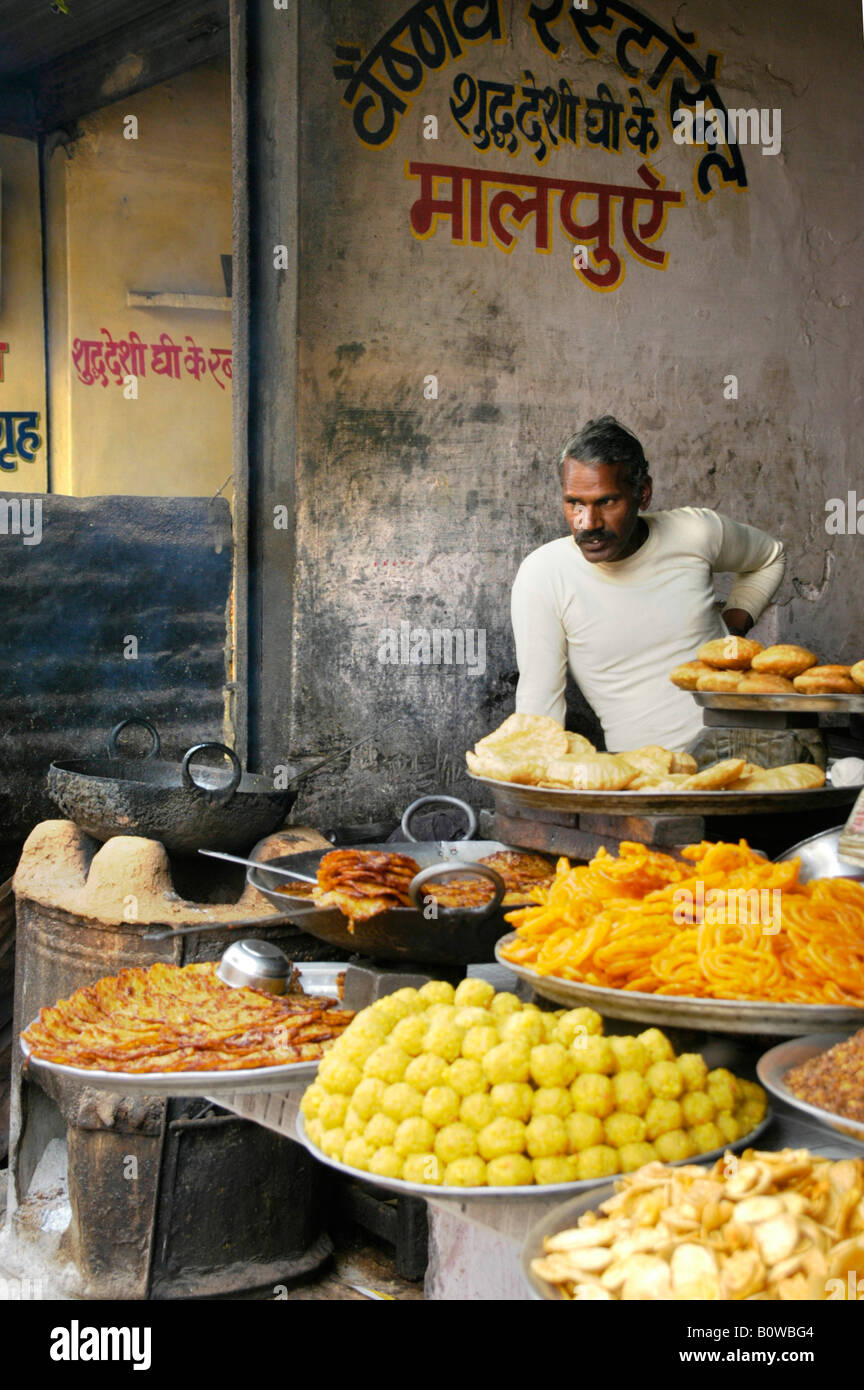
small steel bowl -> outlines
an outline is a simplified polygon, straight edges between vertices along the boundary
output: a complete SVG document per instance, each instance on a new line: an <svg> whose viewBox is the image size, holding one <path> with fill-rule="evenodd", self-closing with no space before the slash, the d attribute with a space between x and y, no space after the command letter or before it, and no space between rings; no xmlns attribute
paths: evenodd
<svg viewBox="0 0 864 1390"><path fill-rule="evenodd" d="M279 947L268 941L253 939L244 939L230 944L222 955L216 974L221 981L231 987L247 987L277 995L285 994L292 963Z"/></svg>
<svg viewBox="0 0 864 1390"><path fill-rule="evenodd" d="M795 844L778 856L776 861L801 858L800 881L804 884L817 877L824 878L842 877L864 881L864 870L862 866L844 861L839 855L839 840L844 828L842 825L835 828L820 832Z"/></svg>

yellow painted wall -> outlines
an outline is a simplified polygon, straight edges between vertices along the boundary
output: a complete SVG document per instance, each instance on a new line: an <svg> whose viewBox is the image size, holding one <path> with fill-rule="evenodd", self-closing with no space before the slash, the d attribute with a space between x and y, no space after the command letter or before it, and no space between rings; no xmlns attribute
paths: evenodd
<svg viewBox="0 0 864 1390"><path fill-rule="evenodd" d="M33 141L0 135L0 171L2 198L0 225L0 339L10 349L1 354L3 378L0 382L0 412L37 411L39 418L37 427L41 442L32 461L6 459L17 467L0 469L0 491L45 492L47 485L45 423L45 380L39 189L37 147Z"/></svg>
<svg viewBox="0 0 864 1390"><path fill-rule="evenodd" d="M79 120L80 138L51 155L48 177L48 280L53 488L67 494L207 495L218 491L231 473L231 382L214 362L215 375L208 368L212 349L231 348L230 312L127 307L127 291L183 292L224 297L220 255L232 251L230 88L227 61L214 61ZM133 330L146 345L143 373L132 358L114 376L104 363L108 384L84 384L73 362L74 340L106 342L102 328L115 340L129 341ZM179 379L154 373L152 348L165 333L182 348ZM200 380L189 374L188 336L204 351L205 363ZM138 399L127 397L121 378L130 372L137 376ZM137 139L124 137L133 128L127 117L137 118Z"/></svg>

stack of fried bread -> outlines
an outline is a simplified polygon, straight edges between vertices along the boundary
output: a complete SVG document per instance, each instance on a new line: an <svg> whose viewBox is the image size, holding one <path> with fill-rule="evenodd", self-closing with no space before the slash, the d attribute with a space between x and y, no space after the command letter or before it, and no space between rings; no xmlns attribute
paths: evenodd
<svg viewBox="0 0 864 1390"><path fill-rule="evenodd" d="M654 744L615 754L598 752L582 735L568 733L551 717L516 713L466 754L467 767L474 776L518 784L581 791L685 792L727 789L741 791L779 791L815 788L824 785L825 773L811 764L793 764L767 770L742 758L724 758L700 770L695 759L687 752L675 752Z"/></svg>
<svg viewBox="0 0 864 1390"><path fill-rule="evenodd" d="M531 900L534 888L549 888L554 876L554 866L541 855L507 850L501 850L476 861L494 869L503 877L506 889L501 905L509 907ZM442 907L467 907L480 906L492 896L490 881L477 877L457 878L428 883L426 890Z"/></svg>
<svg viewBox="0 0 864 1390"><path fill-rule="evenodd" d="M351 931L357 921L365 921L391 908L415 906L408 891L412 879L420 872L420 865L410 856L390 851L345 849L331 852L323 857L318 868L318 885L311 888L312 899L318 907L337 907L349 920ZM532 901L532 890L539 886L547 887L553 878L553 866L542 855L502 850L477 861L494 869L503 877L506 891L501 904L508 907ZM488 902L495 892L489 879L466 875L427 883L423 893L445 908L474 908ZM283 890L297 897L293 884ZM461 865L454 861L454 872L457 876Z"/></svg>
<svg viewBox="0 0 864 1390"><path fill-rule="evenodd" d="M338 1000L304 995L293 972L288 994L276 996L245 987L231 988L217 977L215 962L180 967L159 962L148 969L132 968L79 990L55 1006L42 1009L38 1018L22 1035L35 1057L84 1069L134 1073L206 1071L267 1067L321 1058L326 1046L348 1026L355 1014L339 1009Z"/></svg>
<svg viewBox="0 0 864 1390"><path fill-rule="evenodd" d="M704 644L697 653L697 659L681 664L670 673L671 682L683 690L754 694L861 694L864 689L864 660L852 665L820 665L817 655L803 647L792 644L777 644L765 648L757 641L730 635Z"/></svg>
<svg viewBox="0 0 864 1390"><path fill-rule="evenodd" d="M405 855L380 851L344 849L331 852L323 857L318 867L318 884L311 895L318 906L336 906L353 922L357 920L366 920L393 907L413 907L408 890L410 883L420 870L415 860Z"/></svg>

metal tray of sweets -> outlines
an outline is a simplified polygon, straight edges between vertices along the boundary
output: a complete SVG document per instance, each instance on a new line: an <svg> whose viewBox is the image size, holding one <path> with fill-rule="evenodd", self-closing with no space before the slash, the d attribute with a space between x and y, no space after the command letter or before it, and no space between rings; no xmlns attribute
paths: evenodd
<svg viewBox="0 0 864 1390"><path fill-rule="evenodd" d="M512 808L519 808L519 812L543 810L571 814L577 813L646 815L688 812L703 816L759 814L821 810L851 806L861 790L861 786L816 788L777 792L749 792L717 790L701 791L578 791L505 782L469 774L473 780L489 786L494 790L496 808L505 812Z"/></svg>
<svg viewBox="0 0 864 1390"><path fill-rule="evenodd" d="M296 1124L298 1138L316 1160L357 1181L388 1189L396 1194L419 1196L427 1200L451 1199L456 1201L523 1198L544 1199L557 1194L570 1195L594 1189L608 1181L603 1178L560 1183L505 1186L459 1187L417 1183L395 1178L383 1177L350 1166L326 1155L312 1142L306 1130L302 1113L298 1113ZM680 1160L668 1165L675 1167L687 1163L712 1162L730 1150L739 1150L750 1146L766 1129L773 1117L769 1106L762 1121L746 1135L731 1143L685 1160Z"/></svg>
<svg viewBox="0 0 864 1390"><path fill-rule="evenodd" d="M700 1031L755 1035L777 1035L787 1037L800 1033L834 1032L864 1026L864 1008L828 1005L721 999L665 995L597 986L543 974L509 961L502 954L502 948L518 940L514 931L496 944L495 952L498 963L511 971L542 997L568 1008L589 1006L604 1016L641 1022L646 1025L688 1028Z"/></svg>
<svg viewBox="0 0 864 1390"><path fill-rule="evenodd" d="M785 1083L785 1077L790 1070L825 1052L838 1043L845 1041L851 1034L847 1031L842 1033L817 1034L788 1040L772 1048L761 1057L757 1064L757 1075L762 1086L773 1096L830 1129L864 1144L864 1123L822 1108L799 1097Z"/></svg>
<svg viewBox="0 0 864 1390"><path fill-rule="evenodd" d="M319 1064L318 1060L246 1069L135 1073L80 1068L36 1058L24 1040L19 1039L27 1071L37 1076L41 1073L62 1077L101 1091L125 1095L138 1094L170 1096L215 1097L233 1092L279 1092L297 1088L303 1089L314 1080ZM304 993L338 999L339 978L345 971L345 962L296 962Z"/></svg>

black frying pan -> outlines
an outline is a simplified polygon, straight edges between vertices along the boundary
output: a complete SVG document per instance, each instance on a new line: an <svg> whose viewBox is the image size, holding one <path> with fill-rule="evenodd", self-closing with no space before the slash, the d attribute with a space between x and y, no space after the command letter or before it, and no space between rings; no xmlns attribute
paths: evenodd
<svg viewBox="0 0 864 1390"><path fill-rule="evenodd" d="M49 792L64 814L97 839L104 840L116 835L137 835L161 841L171 853L193 854L202 844L229 851L247 848L280 826L297 797L296 786L276 791L270 778L244 772L234 751L219 743L201 743L189 749L180 763L159 760L160 738L155 726L147 719L127 719L118 724L110 735L107 757L51 763L48 776ZM147 727L153 742L149 753L140 759L125 758L117 752L117 735L130 724ZM193 763L206 751L217 752L229 760L230 768L203 766L193 773ZM288 767L288 778L299 775L299 769Z"/></svg>
<svg viewBox="0 0 864 1390"><path fill-rule="evenodd" d="M247 881L306 932L330 944L378 960L406 960L439 964L463 965L493 961L495 942L513 928L505 921L500 905L506 886L498 873L475 861L510 847L496 841L458 840L419 842L410 837L410 820L420 806L443 801L460 806L469 815L469 835L476 830L476 817L468 806L451 797L432 796L420 798L407 809L401 823L406 841L338 847L411 855L421 868L408 890L417 906L410 908L392 908L350 928L349 921L337 907L314 907L308 899L276 891L283 878L267 871L272 867L314 876L328 848L275 858L247 870ZM426 886L430 878L465 877L468 870L493 881L496 891L489 903L477 908L446 908L430 904Z"/></svg>

